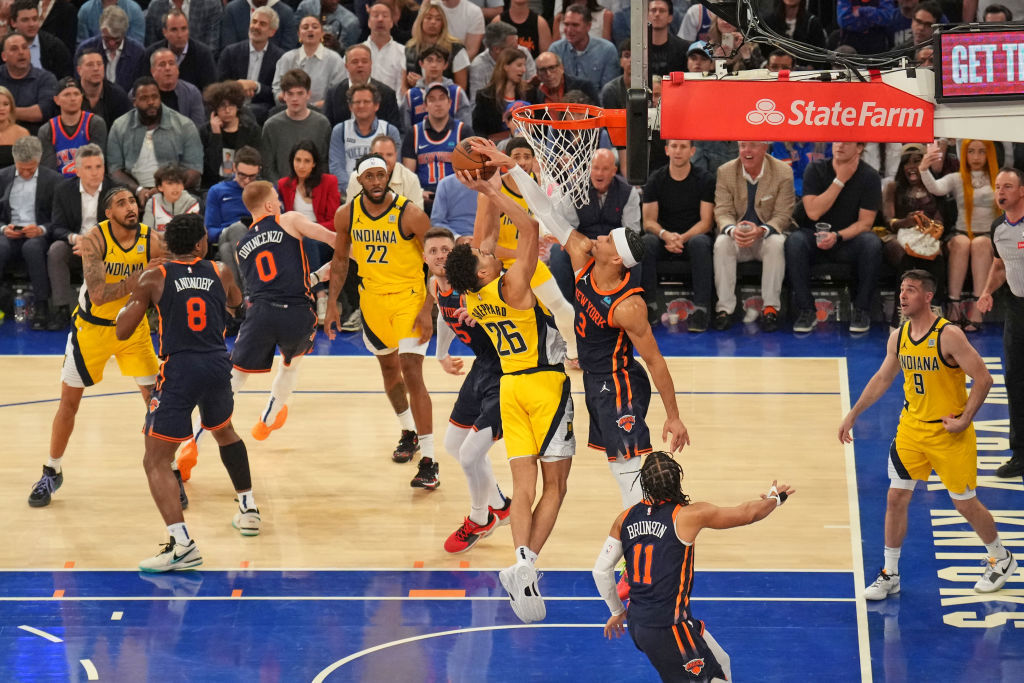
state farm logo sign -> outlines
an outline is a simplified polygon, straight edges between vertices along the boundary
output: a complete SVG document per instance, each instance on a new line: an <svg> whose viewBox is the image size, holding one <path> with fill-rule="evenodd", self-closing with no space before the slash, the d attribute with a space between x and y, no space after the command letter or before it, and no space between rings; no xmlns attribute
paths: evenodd
<svg viewBox="0 0 1024 683"><path fill-rule="evenodd" d="M781 125L785 120L785 116L780 112L776 110L776 103L770 99L762 99L757 101L754 109L747 113L746 118L747 122L753 125L759 125L765 123L772 125Z"/></svg>
<svg viewBox="0 0 1024 683"><path fill-rule="evenodd" d="M871 101L863 102L856 106L844 106L843 102L836 102L829 106L818 105L815 101L796 100L791 103L791 115L788 121L784 114L776 109L776 103L771 99L764 98L757 101L754 108L746 114L746 122L752 125L768 124L775 126L785 123L792 125L862 127L919 127L923 123L925 112L924 107L881 107Z"/></svg>

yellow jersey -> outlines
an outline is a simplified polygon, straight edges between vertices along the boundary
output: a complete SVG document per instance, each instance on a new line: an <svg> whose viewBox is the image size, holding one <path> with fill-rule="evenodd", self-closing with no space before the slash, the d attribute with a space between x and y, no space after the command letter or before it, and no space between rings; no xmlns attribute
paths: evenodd
<svg viewBox="0 0 1024 683"><path fill-rule="evenodd" d="M105 253L103 260L105 275L104 283L115 284L123 281L136 271L143 270L150 260L150 230L147 225L140 223L137 230L135 241L128 247L123 247L112 234L109 220L103 220L98 225L104 244ZM83 320L97 325L112 326L118 312L128 301L130 293L118 299L101 304L95 304L90 300L87 288L84 283L80 291L77 312Z"/></svg>
<svg viewBox="0 0 1024 683"><path fill-rule="evenodd" d="M941 344L941 331L950 322L939 317L921 340L912 340L909 321L900 328L898 343L898 357L904 376L904 414L923 422L936 422L949 415L960 415L965 408L967 397L965 372L958 366L950 365L942 355Z"/></svg>
<svg viewBox="0 0 1024 683"><path fill-rule="evenodd" d="M497 242L497 246L505 248L514 252L518 246L519 229L505 213L501 213L499 220L499 232ZM528 214L532 214L524 197L509 187L506 178L502 178L501 193L509 197L523 208ZM503 268L507 269L516 261L515 257L502 259Z"/></svg>
<svg viewBox="0 0 1024 683"><path fill-rule="evenodd" d="M518 309L507 304L500 293L504 274L482 287L478 292L466 294L465 301L471 316L478 322L491 340L498 355L504 375L544 370L557 370L565 358L565 343L555 326L554 319L544 306L538 302L530 309Z"/></svg>
<svg viewBox="0 0 1024 683"><path fill-rule="evenodd" d="M351 203L350 218L351 256L360 265L358 270L364 290L382 294L395 293L410 289L424 289L422 246L416 236L403 234L401 227L403 211L410 201L405 197L397 195L380 216L370 215L363 206L364 197L360 193Z"/></svg>

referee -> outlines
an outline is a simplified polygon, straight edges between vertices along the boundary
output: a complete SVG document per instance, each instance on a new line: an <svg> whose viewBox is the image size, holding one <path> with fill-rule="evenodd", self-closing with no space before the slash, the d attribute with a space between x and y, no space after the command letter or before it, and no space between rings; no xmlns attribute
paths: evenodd
<svg viewBox="0 0 1024 683"><path fill-rule="evenodd" d="M977 300L977 309L983 313L990 311L993 305L992 293L1005 282L1009 285L1010 295L1007 300L1003 340L1004 350L1005 385L1007 392L1010 430L1009 443L1012 454L1011 459L998 468L996 474L1001 478L1020 477L1024 472L1024 172L1014 168L1004 167L998 172L995 190L996 200L1004 214L993 223L992 234L995 256L982 293Z"/></svg>

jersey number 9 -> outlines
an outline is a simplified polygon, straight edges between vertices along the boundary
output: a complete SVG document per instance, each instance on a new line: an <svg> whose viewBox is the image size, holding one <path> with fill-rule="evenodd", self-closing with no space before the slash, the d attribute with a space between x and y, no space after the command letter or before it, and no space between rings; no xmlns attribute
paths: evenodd
<svg viewBox="0 0 1024 683"><path fill-rule="evenodd" d="M923 376L919 373L913 373L913 380L915 392L920 395L925 395L925 389L923 380Z"/></svg>

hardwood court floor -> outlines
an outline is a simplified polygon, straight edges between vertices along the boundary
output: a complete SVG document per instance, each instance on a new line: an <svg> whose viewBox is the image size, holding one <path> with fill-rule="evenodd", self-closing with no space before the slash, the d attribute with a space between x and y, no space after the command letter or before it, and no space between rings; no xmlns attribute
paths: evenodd
<svg viewBox="0 0 1024 683"><path fill-rule="evenodd" d="M383 392L376 361L369 357L306 357L286 426L261 443L248 435L265 401L272 375L253 375L236 402L235 426L246 440L264 529L258 538L241 538L230 524L234 497L212 438L200 443L200 463L186 487L192 503L185 518L202 551L206 569L259 568L404 568L499 567L509 564L512 549L509 529L501 528L467 554L450 557L440 546L468 512L468 492L459 467L443 449L443 433L462 378L446 375L431 357L425 363L426 381L432 392L441 488L431 493L409 487L416 464L396 465L389 458L398 436L397 422ZM691 443L679 457L686 471L685 489L693 499L732 505L757 496L776 478L795 486L799 493L783 511L755 527L702 534L698 569L802 569L850 571L853 567L847 462L834 434L846 381L844 360L831 358L668 358ZM31 509L25 500L46 459L51 421L59 394L59 356L0 357L0 425L4 454L0 461L0 513L5 521L8 542L0 545L0 568L103 568L132 569L167 536L150 497L141 463L143 404L132 382L108 365L105 381L87 391L64 464L65 482L48 508ZM538 565L547 569L589 567L620 506L620 496L602 455L585 446L589 422L582 394L582 374L572 372L578 445L563 510ZM499 483L509 494L511 481L500 441L490 453ZM655 393L648 419L658 448L664 411Z"/></svg>

